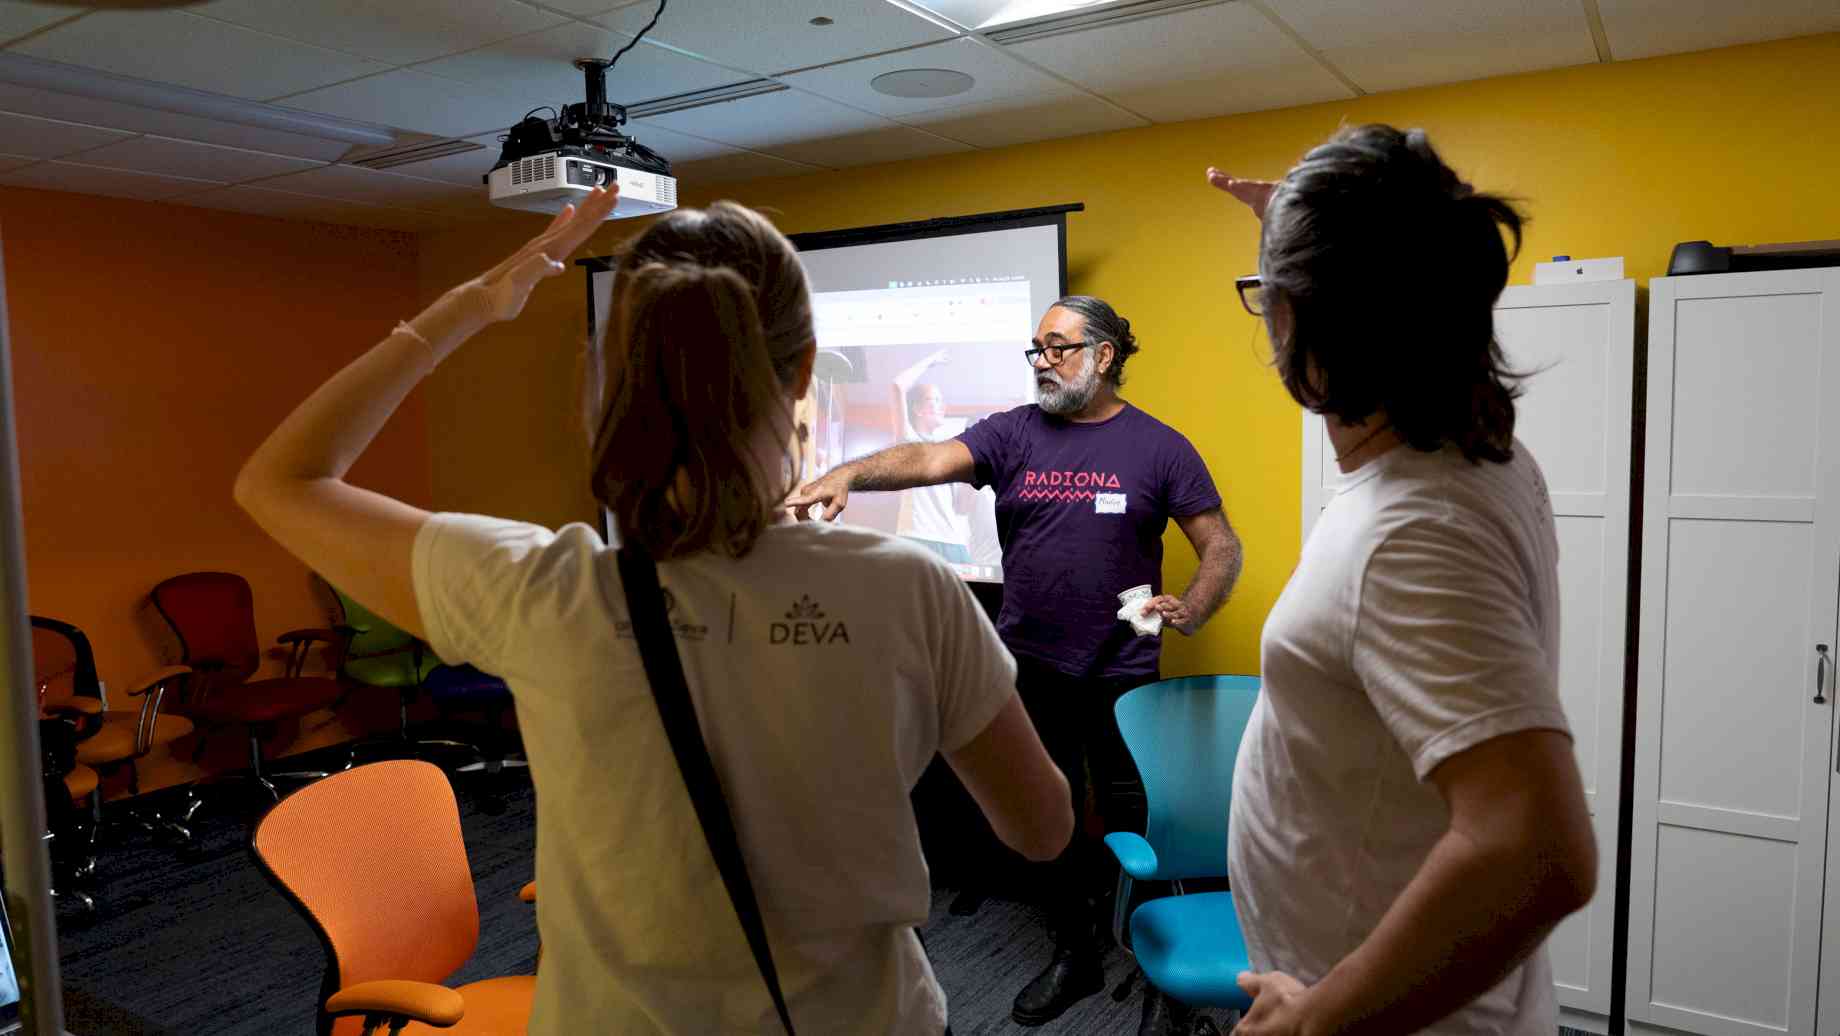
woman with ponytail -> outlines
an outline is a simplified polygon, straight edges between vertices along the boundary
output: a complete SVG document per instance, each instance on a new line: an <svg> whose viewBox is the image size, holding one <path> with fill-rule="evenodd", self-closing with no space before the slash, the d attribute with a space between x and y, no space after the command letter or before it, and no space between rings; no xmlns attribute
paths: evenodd
<svg viewBox="0 0 1840 1036"><path fill-rule="evenodd" d="M1552 507L1539 465L1514 435L1517 380L1494 337L1492 309L1507 280L1511 257L1503 232L1519 247L1522 218L1507 200L1476 191L1443 162L1422 132L1375 125L1346 129L1311 151L1277 183L1237 179L1210 168L1208 180L1248 205L1262 224L1259 275L1239 278L1241 300L1266 324L1280 381L1299 405L1322 416L1343 478L1265 624L1260 653L1265 692L1243 739L1232 796L1228 870L1253 969L1239 981L1255 999L1238 1036L1308 1033L1553 1035L1557 1024L1553 980L1543 943L1558 922L1590 901L1597 874L1595 842L1559 692L1558 550Z"/></svg>
<svg viewBox="0 0 1840 1036"><path fill-rule="evenodd" d="M613 516L621 542L654 561L690 698L734 827L790 1015L799 1032L938 1036L947 1007L914 930L928 915L930 890L908 794L933 755L943 752L1005 842L1035 860L1056 856L1073 830L1066 782L1044 751L1014 692L1015 664L962 583L930 552L873 531L788 520L782 501L800 478L795 403L807 392L815 351L807 283L789 242L756 212L728 203L671 213L644 230L619 259L605 339L588 349L592 492ZM493 269L447 293L307 398L250 458L236 481L235 498L282 545L385 618L425 639L443 659L503 675L513 692L538 795L538 924L544 948L530 1033L708 1034L775 1033L783 1030L681 777L634 638L617 551L585 523L554 529L473 515L432 514L345 483L345 473L414 384L482 327L515 318L538 281L556 274L613 208L615 194L599 190Z"/></svg>

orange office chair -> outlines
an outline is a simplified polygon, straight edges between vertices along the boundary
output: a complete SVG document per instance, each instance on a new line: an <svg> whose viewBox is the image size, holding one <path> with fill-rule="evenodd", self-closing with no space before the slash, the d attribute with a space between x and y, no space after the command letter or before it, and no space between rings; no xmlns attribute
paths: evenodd
<svg viewBox="0 0 1840 1036"><path fill-rule="evenodd" d="M496 977L453 989L439 984L468 960L477 945L478 911L455 798L447 777L435 765L415 760L393 760L361 766L310 784L273 807L258 824L251 844L262 868L303 913L320 936L329 958L319 1011L319 1036L367 1036L382 1025L391 1034L436 1032L522 1036L535 992L535 976Z"/></svg>

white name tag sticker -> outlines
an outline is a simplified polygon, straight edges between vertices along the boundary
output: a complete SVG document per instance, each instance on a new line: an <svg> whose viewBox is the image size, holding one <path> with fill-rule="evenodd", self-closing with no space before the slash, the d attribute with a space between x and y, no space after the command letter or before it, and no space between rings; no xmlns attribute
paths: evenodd
<svg viewBox="0 0 1840 1036"><path fill-rule="evenodd" d="M1095 513L1104 514L1123 514L1126 510L1127 495L1123 493L1098 493L1094 495Z"/></svg>

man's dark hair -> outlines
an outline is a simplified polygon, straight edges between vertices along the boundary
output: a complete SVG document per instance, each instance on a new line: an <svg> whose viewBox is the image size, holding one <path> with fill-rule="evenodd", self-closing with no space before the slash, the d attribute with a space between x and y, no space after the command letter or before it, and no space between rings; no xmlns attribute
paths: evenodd
<svg viewBox="0 0 1840 1036"><path fill-rule="evenodd" d="M1063 308L1082 316L1085 323L1085 337L1095 350L1100 342L1110 342L1114 347L1114 358L1112 366L1104 375L1115 387L1123 384L1124 367L1128 358L1139 351L1135 336L1131 332L1130 322L1117 313L1110 304L1094 296L1074 295L1057 299L1050 308Z"/></svg>
<svg viewBox="0 0 1840 1036"><path fill-rule="evenodd" d="M1505 198L1473 191L1435 152L1423 131L1368 125L1344 130L1309 152L1276 188L1264 217L1260 266L1265 312L1288 308L1289 332L1282 340L1273 328L1275 361L1285 387L1302 407L1354 424L1382 411L1406 444L1425 452L1454 443L1470 461L1511 459L1519 374L1509 369L1494 333L1493 309L1521 243L1523 218ZM1503 229L1513 237L1513 253L1504 244Z"/></svg>

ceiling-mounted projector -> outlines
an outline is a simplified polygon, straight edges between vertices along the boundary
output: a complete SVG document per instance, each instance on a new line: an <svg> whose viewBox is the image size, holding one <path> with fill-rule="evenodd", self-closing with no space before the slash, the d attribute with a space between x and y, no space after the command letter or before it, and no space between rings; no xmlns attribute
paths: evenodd
<svg viewBox="0 0 1840 1036"><path fill-rule="evenodd" d="M618 185L619 201L607 219L631 218L669 211L677 207L676 184L668 161L620 130L627 120L625 108L606 100L605 73L611 62L603 59L579 59L573 63L584 73L587 101L564 106L557 119L541 119L533 113L507 131L499 160L485 178L492 205L552 214L601 185Z"/></svg>

